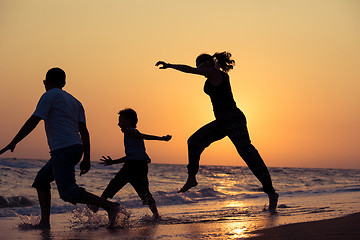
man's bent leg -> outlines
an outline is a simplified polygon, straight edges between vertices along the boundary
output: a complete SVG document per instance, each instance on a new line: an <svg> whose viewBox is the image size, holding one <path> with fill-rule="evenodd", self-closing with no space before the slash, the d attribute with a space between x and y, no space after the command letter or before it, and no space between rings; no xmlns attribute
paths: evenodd
<svg viewBox="0 0 360 240"><path fill-rule="evenodd" d="M53 176L52 167L52 159L50 159L39 171L36 176L33 184L32 187L36 188L41 211L41 218L39 224L35 227L41 228L45 228L45 229L50 227L50 219L51 197L51 193L50 189L51 189L50 183L54 180Z"/></svg>
<svg viewBox="0 0 360 240"><path fill-rule="evenodd" d="M106 212L107 210L110 226L111 227L113 227L116 223L116 218L120 212L121 208L120 209L120 204L109 201L95 195L86 191L84 191L79 200L78 203L82 203L90 205L94 205L103 208Z"/></svg>

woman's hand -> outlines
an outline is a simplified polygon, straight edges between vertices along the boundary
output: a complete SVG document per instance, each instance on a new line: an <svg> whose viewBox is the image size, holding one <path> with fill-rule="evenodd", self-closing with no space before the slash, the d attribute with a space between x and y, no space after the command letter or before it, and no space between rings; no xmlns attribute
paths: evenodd
<svg viewBox="0 0 360 240"><path fill-rule="evenodd" d="M173 137L170 135L165 135L167 136L164 136L163 135L162 140L167 141L168 141Z"/></svg>
<svg viewBox="0 0 360 240"><path fill-rule="evenodd" d="M171 65L167 63L166 63L163 61L158 61L155 65L155 66L159 66L159 69L166 69Z"/></svg>
<svg viewBox="0 0 360 240"><path fill-rule="evenodd" d="M179 64L173 64L167 63L163 61L158 61L155 65L155 66L159 66L159 69L165 69L169 68L173 69L186 73L201 75L202 75L208 78L212 78L211 77L214 73L217 74L217 77L222 77L218 70L217 70L213 67L207 67L195 68L187 65Z"/></svg>
<svg viewBox="0 0 360 240"><path fill-rule="evenodd" d="M113 161L109 155L107 158L103 156L101 157L104 158L99 160L103 162L101 163L105 165L106 166L114 164L113 163Z"/></svg>

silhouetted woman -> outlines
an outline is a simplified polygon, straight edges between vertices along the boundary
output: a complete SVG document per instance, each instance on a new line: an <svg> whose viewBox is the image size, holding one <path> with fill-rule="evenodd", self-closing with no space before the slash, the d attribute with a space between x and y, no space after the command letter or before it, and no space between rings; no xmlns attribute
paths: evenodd
<svg viewBox="0 0 360 240"><path fill-rule="evenodd" d="M188 140L188 178L186 183L178 192L184 192L197 185L196 177L199 167L200 156L204 149L214 142L228 136L236 148L238 152L253 173L262 184L264 192L268 194L269 198L269 212L275 212L279 195L274 190L269 172L261 157L256 149L251 143L248 133L246 119L241 110L237 108L231 89L228 72L235 65L235 61L231 59L231 54L227 52L216 53L212 56L208 54L201 54L196 59L196 68L185 65L172 64L160 61L155 64L162 69L171 68L186 73L201 75L206 77L204 91L211 99L216 120L209 123L197 130Z"/></svg>

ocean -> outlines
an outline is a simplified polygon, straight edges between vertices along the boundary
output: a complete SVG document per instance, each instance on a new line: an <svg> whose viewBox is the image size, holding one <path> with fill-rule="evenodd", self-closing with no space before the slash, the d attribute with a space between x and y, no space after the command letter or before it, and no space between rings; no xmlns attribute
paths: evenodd
<svg viewBox="0 0 360 240"><path fill-rule="evenodd" d="M275 188L280 195L277 214L272 216L264 210L268 201L266 194L262 192L260 184L247 167L241 166L201 166L197 178L199 185L185 193L177 193L178 188L182 187L187 177L186 165L162 164L150 163L149 168L150 189L157 204L162 219L155 224L162 226L174 226L181 224L213 222L230 225L235 222L240 226L242 234L267 227L299 222L304 222L332 218L354 213L360 211L360 169L352 169L274 168L269 168ZM0 221L15 220L20 225L24 223L35 220L40 213L36 192L31 186L38 170L45 164L47 160L31 159L0 158ZM79 230L100 227L96 214L91 215L85 206L80 204L76 206L62 201L59 197L55 184L52 184L52 205L51 212L52 216L68 216L71 220L68 227ZM151 213L147 206L143 205L133 188L128 184L116 194L113 200L121 203L131 216L123 227L134 230L150 224L154 224L151 220ZM108 183L123 164L104 166L97 161L93 161L91 170L86 174L80 177L77 169L77 183L90 192L100 195ZM87 220L82 221L86 214Z"/></svg>

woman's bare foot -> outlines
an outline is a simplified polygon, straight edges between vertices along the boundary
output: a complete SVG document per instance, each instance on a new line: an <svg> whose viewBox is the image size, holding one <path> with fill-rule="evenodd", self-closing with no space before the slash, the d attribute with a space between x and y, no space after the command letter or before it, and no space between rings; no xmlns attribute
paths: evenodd
<svg viewBox="0 0 360 240"><path fill-rule="evenodd" d="M267 196L269 196L269 212L273 214L277 212L276 211L279 195L278 193L275 193Z"/></svg>
<svg viewBox="0 0 360 240"><path fill-rule="evenodd" d="M153 220L156 221L157 221L161 220L161 216L157 213L155 214L153 214Z"/></svg>
<svg viewBox="0 0 360 240"><path fill-rule="evenodd" d="M189 176L186 183L184 185L178 192L178 193L185 192L192 188L193 187L197 186L198 184L196 180L195 176Z"/></svg>

